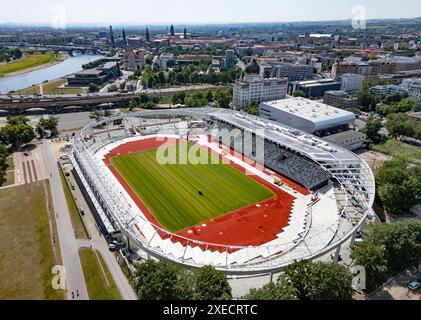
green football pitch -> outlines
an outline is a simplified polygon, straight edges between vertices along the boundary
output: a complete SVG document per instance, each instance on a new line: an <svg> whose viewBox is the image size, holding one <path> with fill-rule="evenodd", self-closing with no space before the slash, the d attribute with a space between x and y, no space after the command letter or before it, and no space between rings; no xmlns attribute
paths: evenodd
<svg viewBox="0 0 421 320"><path fill-rule="evenodd" d="M181 154L179 144L169 147L169 152L173 151L177 154L178 164L168 164L162 165L156 155L160 156L156 149L143 152L122 155L111 158L111 163L142 201L162 226L171 232L175 233L234 211L274 197L275 195L270 189L254 180L240 171L227 164L222 163L214 164L216 159L211 153L206 154L210 164L193 164L187 161L187 156ZM188 149L193 145L189 142Z"/></svg>

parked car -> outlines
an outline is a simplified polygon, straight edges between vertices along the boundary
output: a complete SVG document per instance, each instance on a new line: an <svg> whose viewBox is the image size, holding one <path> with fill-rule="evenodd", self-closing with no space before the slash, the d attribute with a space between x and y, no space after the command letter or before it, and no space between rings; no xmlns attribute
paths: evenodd
<svg viewBox="0 0 421 320"><path fill-rule="evenodd" d="M421 288L421 279L416 281L411 282L408 286L408 289L412 291L416 291Z"/></svg>

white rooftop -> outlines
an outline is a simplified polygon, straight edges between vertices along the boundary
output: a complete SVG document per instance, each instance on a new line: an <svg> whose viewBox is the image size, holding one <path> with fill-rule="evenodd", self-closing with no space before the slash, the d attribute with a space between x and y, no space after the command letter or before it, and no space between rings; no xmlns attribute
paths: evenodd
<svg viewBox="0 0 421 320"><path fill-rule="evenodd" d="M355 119L355 115L353 113L337 108L315 101L303 98L298 97L296 98L291 98L280 100L265 102L264 104L283 111L313 122L328 120L335 118L349 118L351 122Z"/></svg>

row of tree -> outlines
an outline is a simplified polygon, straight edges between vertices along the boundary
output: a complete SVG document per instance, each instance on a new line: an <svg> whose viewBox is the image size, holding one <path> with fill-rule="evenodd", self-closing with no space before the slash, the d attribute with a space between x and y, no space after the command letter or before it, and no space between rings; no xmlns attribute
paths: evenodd
<svg viewBox="0 0 421 320"><path fill-rule="evenodd" d="M217 73L211 68L209 63L205 61L194 64L182 65L176 65L168 72L162 72L155 64L153 67L147 66L142 75L142 85L149 88L156 88L175 85L208 84L216 84L221 83L225 84L232 83L239 77L242 75L242 69L237 69L227 70L221 69L221 72Z"/></svg>
<svg viewBox="0 0 421 320"><path fill-rule="evenodd" d="M364 232L364 242L357 246L352 254L352 258L355 259L355 264L365 267L367 283L367 291L370 292L380 286L389 278L411 267L417 267L421 258L421 221L406 221L389 224L374 223L367 226Z"/></svg>
<svg viewBox="0 0 421 320"><path fill-rule="evenodd" d="M230 300L232 297L231 289L224 274L209 266L204 267L198 270L192 270L164 261L156 262L152 261L148 261L137 266L136 270L131 280L134 288L138 296L141 300Z"/></svg>
<svg viewBox="0 0 421 320"><path fill-rule="evenodd" d="M20 49L19 48L11 49L10 49L6 47L0 46L0 61L3 62L9 62L13 60L17 60L21 58L22 58L23 55Z"/></svg>
<svg viewBox="0 0 421 320"><path fill-rule="evenodd" d="M7 125L0 129L0 142L6 145L9 145L13 148L18 148L22 146L31 142L36 136L34 128L28 123L30 121L24 116L9 116L7 119ZM58 119L54 117L50 117L46 118L41 118L38 123L36 127L36 131L40 137L44 137L48 131L53 136L57 133Z"/></svg>
<svg viewBox="0 0 421 320"><path fill-rule="evenodd" d="M232 91L231 87L226 89L219 89L214 92L210 90L205 93L203 92L197 92L188 94L184 93L177 93L172 96L171 100L174 105L180 104L190 108L195 107L202 107L208 105L208 103L213 103L213 106L217 108L229 108L232 100Z"/></svg>
<svg viewBox="0 0 421 320"><path fill-rule="evenodd" d="M192 270L164 261L157 262L149 261L136 266L136 272L130 276L132 284L140 299L145 300L232 300L232 290L224 274L207 265L199 270ZM244 297L249 300L352 300L352 282L353 276L351 272L341 265L307 261L299 261L286 268L276 283L271 283L260 289L253 289Z"/></svg>
<svg viewBox="0 0 421 320"><path fill-rule="evenodd" d="M7 158L9 155L6 145L0 143L0 186L5 182L5 178L7 169L8 169Z"/></svg>

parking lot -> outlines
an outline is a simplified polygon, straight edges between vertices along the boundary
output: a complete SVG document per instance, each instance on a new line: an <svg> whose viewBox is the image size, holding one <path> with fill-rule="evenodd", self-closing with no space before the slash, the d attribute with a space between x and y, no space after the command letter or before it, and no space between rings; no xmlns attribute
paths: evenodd
<svg viewBox="0 0 421 320"><path fill-rule="evenodd" d="M421 264L418 269L408 270L397 277L390 281L384 286L377 291L372 294L368 296L368 300L421 300L421 288L415 291L409 290L408 286L411 282L416 281L421 282Z"/></svg>

